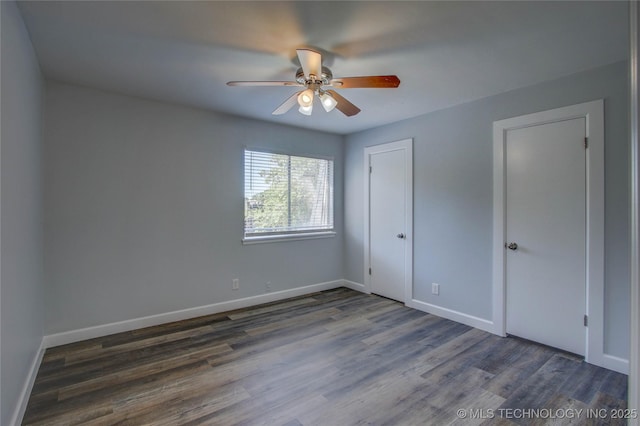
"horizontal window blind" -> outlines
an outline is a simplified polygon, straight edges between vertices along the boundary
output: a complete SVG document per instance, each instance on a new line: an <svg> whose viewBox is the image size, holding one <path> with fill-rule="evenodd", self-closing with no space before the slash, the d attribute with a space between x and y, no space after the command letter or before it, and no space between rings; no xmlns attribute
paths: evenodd
<svg viewBox="0 0 640 426"><path fill-rule="evenodd" d="M250 150L244 150L244 197L245 201L244 220L244 237L316 232L333 230L333 160L286 155Z"/></svg>

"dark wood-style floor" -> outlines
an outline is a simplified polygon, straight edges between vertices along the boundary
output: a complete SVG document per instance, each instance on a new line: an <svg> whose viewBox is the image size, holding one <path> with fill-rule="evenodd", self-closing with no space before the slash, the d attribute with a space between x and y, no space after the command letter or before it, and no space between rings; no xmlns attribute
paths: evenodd
<svg viewBox="0 0 640 426"><path fill-rule="evenodd" d="M516 338L502 338L454 322L408 308L390 300L341 288L275 303L158 326L48 349L41 364L24 419L24 424L159 425L327 425L338 426L363 424L414 425L479 424L625 424L609 417L612 409L626 407L627 376L584 363L578 357Z"/></svg>

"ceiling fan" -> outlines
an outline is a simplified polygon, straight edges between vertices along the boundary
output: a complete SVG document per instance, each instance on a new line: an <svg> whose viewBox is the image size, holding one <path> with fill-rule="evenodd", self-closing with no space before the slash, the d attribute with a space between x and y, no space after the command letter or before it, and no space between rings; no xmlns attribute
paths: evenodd
<svg viewBox="0 0 640 426"><path fill-rule="evenodd" d="M357 115L361 110L334 90L326 90L325 87L344 88L397 88L401 82L396 75L334 78L330 69L322 65L322 57L320 53L310 49L297 49L297 55L302 67L297 70L295 81L229 81L226 85L233 86L292 86L305 87L305 89L295 93L286 100L271 113L275 115L280 115L285 113L297 103L299 107L299 112L305 115L311 115L313 108L314 97L319 97L322 107L328 112L336 108L347 116Z"/></svg>

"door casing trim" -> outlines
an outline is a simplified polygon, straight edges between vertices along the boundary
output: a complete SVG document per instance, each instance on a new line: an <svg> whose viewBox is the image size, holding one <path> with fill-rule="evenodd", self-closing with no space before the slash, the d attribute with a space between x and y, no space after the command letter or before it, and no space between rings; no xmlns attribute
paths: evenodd
<svg viewBox="0 0 640 426"><path fill-rule="evenodd" d="M369 275L370 261L370 174L369 170L371 163L370 159L372 155L393 151L403 150L405 154L405 228L406 239L405 250L405 262L404 269L405 275L403 304L413 299L413 290L413 139L409 138L398 141L365 147L364 152L364 212L364 289L366 293L371 293L371 275Z"/></svg>
<svg viewBox="0 0 640 426"><path fill-rule="evenodd" d="M506 240L506 188L505 184L506 168L505 146L507 131L538 125L585 117L588 146L586 150L586 301L585 312L589 319L586 335L585 360L590 363L608 368L612 367L604 354L604 103L602 99L589 102L497 121L493 123L493 285L492 314L495 334L506 336L506 283L505 274L506 260L504 244ZM625 369L622 364L619 369Z"/></svg>
<svg viewBox="0 0 640 426"><path fill-rule="evenodd" d="M628 409L635 410L640 409L640 385L639 381L640 371L640 244L640 149L639 141L640 121L640 106L638 93L640 80L639 59L639 53L640 35L638 25L640 18L640 9L637 1L629 0L629 29L630 34L629 53L629 59L630 124L630 182L631 220L631 250L630 273L630 337ZM629 419L629 425L640 425L640 419Z"/></svg>

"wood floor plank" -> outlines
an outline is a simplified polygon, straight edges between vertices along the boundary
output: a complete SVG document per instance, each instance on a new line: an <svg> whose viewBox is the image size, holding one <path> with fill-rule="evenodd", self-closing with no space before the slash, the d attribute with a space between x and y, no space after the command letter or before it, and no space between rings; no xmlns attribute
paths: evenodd
<svg viewBox="0 0 640 426"><path fill-rule="evenodd" d="M626 376L584 363L580 358L518 338L504 338L409 308L392 300L340 288L258 306L155 326L48 349L40 366L24 418L24 425L292 425L448 425L547 425L540 419L514 419L501 416L460 418L457 408L476 413L519 408L578 409L613 409L626 407ZM609 418L601 424L617 424ZM571 424L564 420L556 424Z"/></svg>
<svg viewBox="0 0 640 426"><path fill-rule="evenodd" d="M233 350L228 345L224 344L211 347L204 348L179 354L170 358L148 363L142 366L127 368L79 382L62 387L59 392L59 400L63 400L77 395L115 384L125 383L148 375L174 367L190 363L192 360L217 354Z"/></svg>
<svg viewBox="0 0 640 426"><path fill-rule="evenodd" d="M200 389L196 392L185 393L181 396L153 405L142 405L143 409L134 411L133 410L117 412L109 416L94 421L96 425L131 424L135 425L150 424L156 426L171 426L186 423L216 412L226 407L246 401L251 397L242 387L233 384L218 387L217 392L213 393L206 388Z"/></svg>
<svg viewBox="0 0 640 426"><path fill-rule="evenodd" d="M63 359L70 353L80 353L85 350L89 351L102 348L102 341L99 339L93 339L56 347L47 349L43 357L43 363Z"/></svg>
<svg viewBox="0 0 640 426"><path fill-rule="evenodd" d="M586 363L580 363L577 368L576 373L568 378L559 390L560 393L588 405L603 385L608 375L608 371Z"/></svg>
<svg viewBox="0 0 640 426"><path fill-rule="evenodd" d="M214 328L209 324L171 333L166 333L159 335L116 345L91 349L75 353L67 354L64 359L65 366L69 366L80 363L86 360L94 361L100 358L109 357L113 355L132 351L138 349L194 337L214 331Z"/></svg>
<svg viewBox="0 0 640 426"><path fill-rule="evenodd" d="M530 423L533 426L561 426L578 424L578 422L584 423L588 422L588 418L586 412L588 408L587 404L562 394L558 394L546 403L545 408L549 410L547 418L542 417L533 419Z"/></svg>
<svg viewBox="0 0 640 426"><path fill-rule="evenodd" d="M44 377L38 376L34 385L34 392L38 394L53 389L62 389L67 386L96 379L104 378L105 370L112 374L147 366L151 364L161 364L173 358L187 355L200 350L207 351L217 345L204 342L195 342L189 339L179 340L136 349L124 354L118 354L107 357L98 357L97 359L66 366L56 373L51 373ZM218 345L227 345L225 342Z"/></svg>
<svg viewBox="0 0 640 426"><path fill-rule="evenodd" d="M148 327L127 332L114 334L100 339L103 347L111 347L159 336L177 332L205 325L213 325L230 320L224 313L204 316L186 320L173 322L156 326Z"/></svg>
<svg viewBox="0 0 640 426"><path fill-rule="evenodd" d="M547 402L553 399L561 385L577 370L579 363L560 354L555 354L539 369L532 375L509 397L501 407L507 409L532 409L544 407Z"/></svg>
<svg viewBox="0 0 640 426"><path fill-rule="evenodd" d="M430 324L438 322L439 318L432 315L422 315L418 317L402 324L402 330L398 330L398 327L390 327L381 332L379 332L362 340L366 345L387 344L392 341L395 341L398 337L399 332L405 333L422 329Z"/></svg>
<svg viewBox="0 0 640 426"><path fill-rule="evenodd" d="M612 371L607 371L605 378L599 388L599 392L604 393L611 396L615 399L626 400L628 387L627 386L627 379L626 375Z"/></svg>
<svg viewBox="0 0 640 426"><path fill-rule="evenodd" d="M519 388L540 368L556 353L553 350L547 347L526 342L519 341L520 345L518 352L519 356L512 359L512 363L507 363L500 373L497 374L484 388L507 399L515 390Z"/></svg>
<svg viewBox="0 0 640 426"><path fill-rule="evenodd" d="M594 417L597 425L609 425L622 426L627 424L627 421L623 418L614 418L611 414L612 410L618 410L627 408L626 400L622 402L609 394L598 392L589 408L596 410L602 410L603 416L598 416Z"/></svg>
<svg viewBox="0 0 640 426"><path fill-rule="evenodd" d="M478 341L476 344L469 346L462 351L452 356L434 368L423 373L421 377L431 381L438 381L445 380L459 371L471 365L473 365L493 351L500 338L487 334L485 338Z"/></svg>
<svg viewBox="0 0 640 426"><path fill-rule="evenodd" d="M340 312L337 308L331 308L325 309L301 315L295 318L291 318L265 325L247 328L245 331L249 336L255 336L280 330L284 330L290 327L299 327L302 323L311 322L329 317Z"/></svg>
<svg viewBox="0 0 640 426"><path fill-rule="evenodd" d="M97 411L106 400L115 405L121 400L134 399L144 396L148 392L156 392L179 380L188 380L194 375L210 370L209 364L203 360L146 376L142 379L109 386L71 398L63 400L58 400L56 391L56 399L40 403L34 400L34 394L29 403L29 409L25 416L25 423L35 422L44 419L48 419L54 424L61 422L67 417L72 416L78 408L90 410L94 407Z"/></svg>
<svg viewBox="0 0 640 426"><path fill-rule="evenodd" d="M414 366L413 373L418 375L422 375L446 362L452 358L467 350L471 347L488 338L488 333L477 329L472 329L438 346L434 347L432 351L427 351L422 354L413 361Z"/></svg>
<svg viewBox="0 0 640 426"><path fill-rule="evenodd" d="M234 313L227 316L232 320L236 320L274 312L281 311L289 311L293 307L297 307L301 305L309 305L319 303L315 298L304 298L302 299L297 299L286 302L274 303L256 309L244 310L242 312Z"/></svg>
<svg viewBox="0 0 640 426"><path fill-rule="evenodd" d="M458 410L463 407L468 413L472 410L492 410L498 408L504 401L505 399L481 388L493 375L492 374L474 367L470 367L462 373L456 376L445 389L431 393L428 398L423 398L422 403L429 408L429 419L435 424L448 424L455 423L459 419ZM481 424L480 419L476 418L475 422L465 418L465 424ZM455 404L450 403L455 400Z"/></svg>

